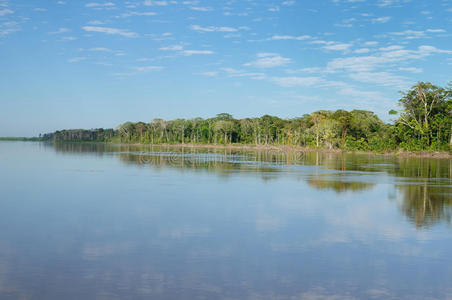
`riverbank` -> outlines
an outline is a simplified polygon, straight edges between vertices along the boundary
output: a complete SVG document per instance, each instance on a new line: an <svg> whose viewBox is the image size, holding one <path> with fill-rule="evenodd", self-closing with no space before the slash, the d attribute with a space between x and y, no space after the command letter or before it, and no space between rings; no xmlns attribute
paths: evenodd
<svg viewBox="0 0 452 300"><path fill-rule="evenodd" d="M406 157L435 158L441 158L452 159L452 153L448 152L426 151L406 151L402 150L398 151L387 151L383 152L371 151L352 151L340 149L332 149L285 145L258 145L222 144L148 144L130 143L132 144L123 143L115 145L134 146L142 146L171 147L197 148L212 149L250 150L261 151L268 150L290 152L310 152L333 153L352 153L373 155L377 154L382 155Z"/></svg>
<svg viewBox="0 0 452 300"><path fill-rule="evenodd" d="M0 137L0 141L43 141L38 137L33 138L21 137Z"/></svg>
<svg viewBox="0 0 452 300"><path fill-rule="evenodd" d="M262 151L266 151L270 150L274 151L295 152L310 152L333 153L350 153L376 155L382 155L404 157L435 158L452 159L452 152L426 151L407 151L403 150L393 151L354 151L339 149L331 149L310 147L287 145L262 145L240 144L194 144L190 143L182 144L152 144L130 143L101 142L87 141L62 141L62 143L84 143L91 144L93 143L98 144L98 143L122 146L145 146L168 147L200 148L205 149L222 149L241 150ZM0 141L27 141L34 142L43 140L38 138L6 137L0 137Z"/></svg>

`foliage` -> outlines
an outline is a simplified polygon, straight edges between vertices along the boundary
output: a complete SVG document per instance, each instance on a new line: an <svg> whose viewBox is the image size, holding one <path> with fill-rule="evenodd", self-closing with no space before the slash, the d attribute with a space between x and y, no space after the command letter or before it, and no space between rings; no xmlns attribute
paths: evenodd
<svg viewBox="0 0 452 300"><path fill-rule="evenodd" d="M57 131L53 133L44 134L40 138L45 141L67 141L88 142L86 141L93 142L93 141L100 142L106 142L111 141L114 136L118 134L118 132L112 129L104 129L100 128L100 129L85 130L81 129L65 130Z"/></svg>
<svg viewBox="0 0 452 300"><path fill-rule="evenodd" d="M331 111L322 110L293 119L282 119L275 116L265 115L259 118L234 119L232 115L225 113L218 114L213 118L206 119L198 118L188 120L182 119L171 120L155 119L148 123L140 122L135 123L129 122L120 125L117 129L65 130L43 135L43 140L68 141L87 141L152 144L238 144L303 146L321 148L366 151L419 150L433 150L450 151L452 147L452 92L451 87L440 88L430 83L420 82L404 93L399 101L401 111L390 110L390 115L400 115L394 124L385 124L374 112L363 110L347 111L343 110Z"/></svg>
<svg viewBox="0 0 452 300"><path fill-rule="evenodd" d="M26 138L28 137L0 137L0 141L39 141L42 139L38 137Z"/></svg>
<svg viewBox="0 0 452 300"><path fill-rule="evenodd" d="M403 95L399 102L402 108L402 111L395 125L397 138L403 148L411 150L446 150L452 146L452 90L450 87L446 88L441 88L429 83L419 82Z"/></svg>

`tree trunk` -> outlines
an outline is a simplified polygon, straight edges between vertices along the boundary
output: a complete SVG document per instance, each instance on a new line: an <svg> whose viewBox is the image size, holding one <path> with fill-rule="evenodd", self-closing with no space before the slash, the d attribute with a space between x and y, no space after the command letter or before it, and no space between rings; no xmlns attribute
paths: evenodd
<svg viewBox="0 0 452 300"><path fill-rule="evenodd" d="M450 144L449 144L452 148L452 126L451 124L451 128L450 139Z"/></svg>
<svg viewBox="0 0 452 300"><path fill-rule="evenodd" d="M182 144L184 144L184 136L185 128L183 125L181 134L182 138Z"/></svg>
<svg viewBox="0 0 452 300"><path fill-rule="evenodd" d="M319 147L319 131L317 128L316 133L316 146Z"/></svg>

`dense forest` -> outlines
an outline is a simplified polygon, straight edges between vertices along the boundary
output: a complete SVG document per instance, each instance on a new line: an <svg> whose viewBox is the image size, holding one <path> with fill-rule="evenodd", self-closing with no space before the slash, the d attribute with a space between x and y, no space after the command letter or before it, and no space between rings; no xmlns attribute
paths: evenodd
<svg viewBox="0 0 452 300"><path fill-rule="evenodd" d="M363 110L354 110L350 111L340 110L333 111L321 110L292 119L282 119L275 116L265 115L259 118L234 119L230 114L221 113L212 118L204 119L200 118L171 120L155 119L148 123L140 122L135 123L129 122L122 124L116 129L62 130L40 136L41 140L62 141L86 141L155 144L241 144L264 145L286 145L333 149L372 151L411 150L452 151L452 85L442 88L429 83L419 82L401 96L399 103L400 111L392 110L389 113L394 119L392 124L384 123L374 112Z"/></svg>

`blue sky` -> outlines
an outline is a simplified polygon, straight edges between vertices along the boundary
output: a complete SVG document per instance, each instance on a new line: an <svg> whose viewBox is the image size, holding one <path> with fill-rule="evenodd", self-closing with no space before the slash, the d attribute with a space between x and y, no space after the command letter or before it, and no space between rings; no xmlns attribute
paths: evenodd
<svg viewBox="0 0 452 300"><path fill-rule="evenodd" d="M429 81L444 87L452 78L452 0L323 0L315 1L297 0L185 1L181 0L93 1L70 0L50 1L0 0L0 136L31 136L64 128L81 128L114 127L126 121L150 121L158 116L167 119L179 118L208 117L227 111L237 118L258 116L269 114L287 118L299 116L320 109L366 109L374 111L384 120L388 120L387 110L396 109L400 90L405 90L418 81Z"/></svg>

